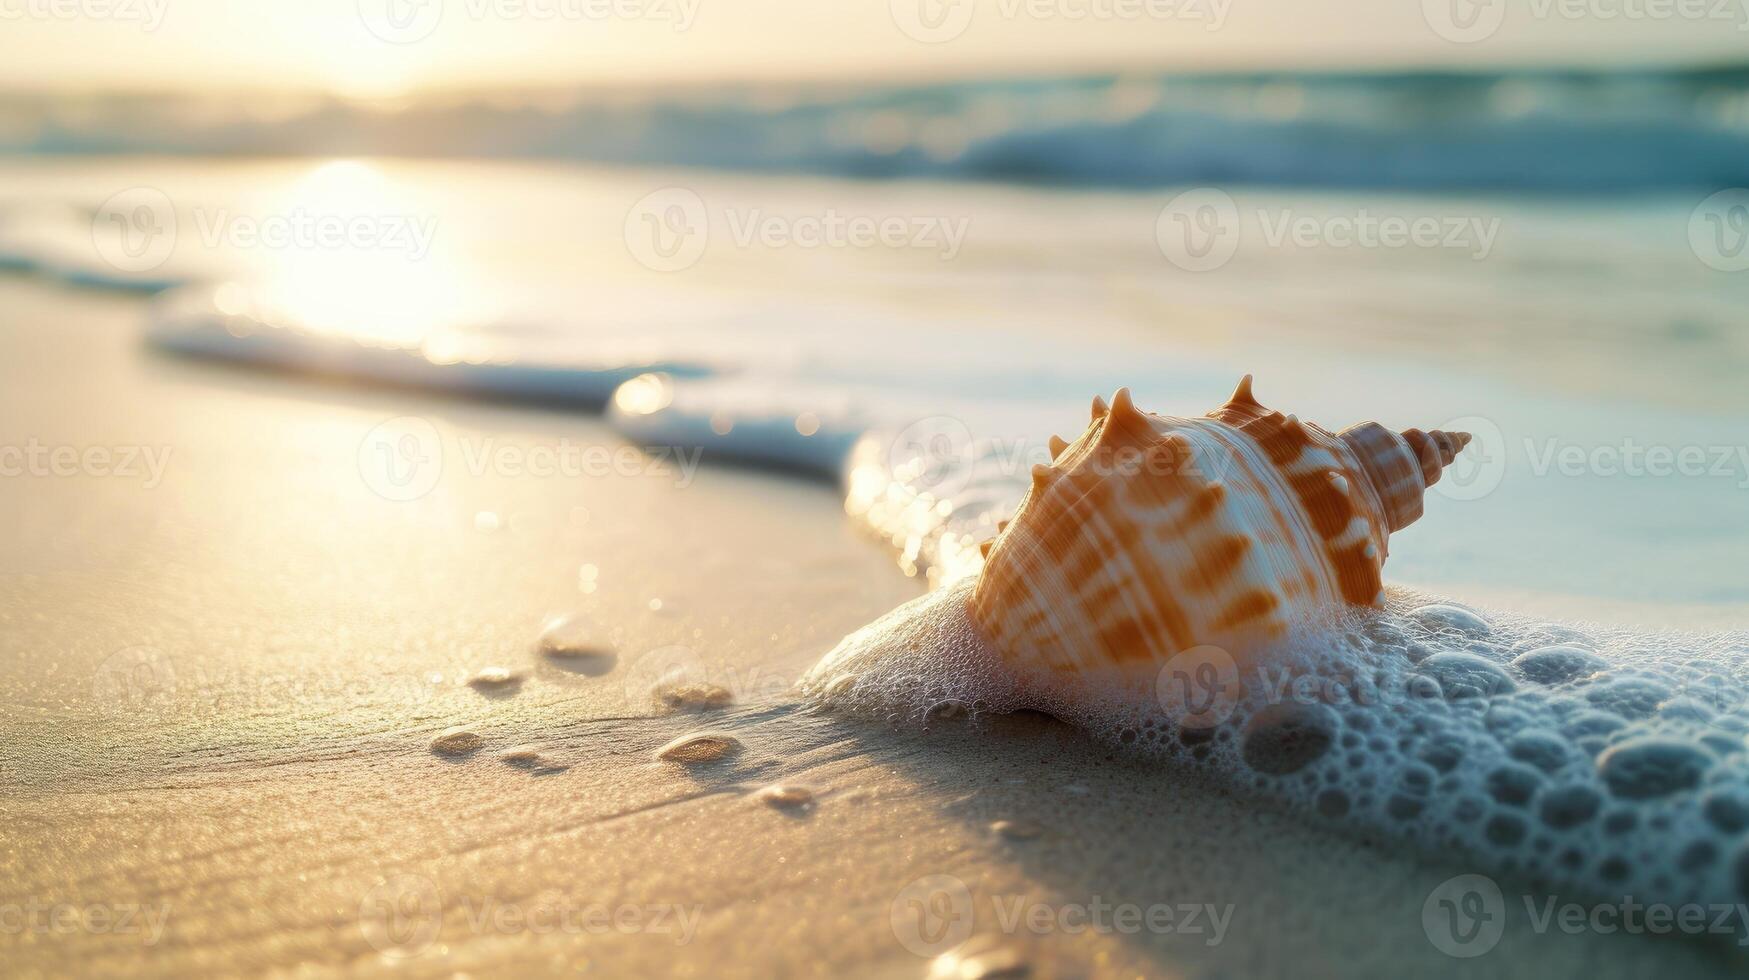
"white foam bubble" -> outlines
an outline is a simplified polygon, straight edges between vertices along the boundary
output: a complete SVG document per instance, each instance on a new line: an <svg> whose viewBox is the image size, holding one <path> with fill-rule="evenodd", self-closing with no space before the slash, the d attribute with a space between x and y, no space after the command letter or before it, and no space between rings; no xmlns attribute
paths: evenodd
<svg viewBox="0 0 1749 980"><path fill-rule="evenodd" d="M1733 903L1749 899L1749 752L1749 633L1653 635L1548 624L1444 603L1429 613L1426 596L1394 595L1387 610L1305 625L1258 663L1200 693L1227 702L1211 721L1206 701L1196 709L1132 675L1067 686L1049 677L1030 677L1003 663L963 612L970 579L915 600L847 638L802 682L806 695L833 709L919 726L946 700L987 712L1042 709L1130 752L1210 770L1241 792L1271 797L1346 830L1388 832L1431 850L1463 849L1504 873L1525 873L1599 893L1670 902Z"/></svg>

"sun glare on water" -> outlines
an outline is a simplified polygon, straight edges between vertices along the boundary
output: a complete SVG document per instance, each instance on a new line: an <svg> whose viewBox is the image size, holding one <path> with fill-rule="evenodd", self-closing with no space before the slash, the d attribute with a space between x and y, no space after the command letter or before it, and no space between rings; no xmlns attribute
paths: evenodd
<svg viewBox="0 0 1749 980"><path fill-rule="evenodd" d="M368 162L339 159L321 164L260 202L261 211L286 218L293 240L286 248L273 249L255 277L262 300L315 333L350 336L364 343L413 347L476 324L493 312L494 304L457 242L446 239L441 215L443 201Z"/></svg>

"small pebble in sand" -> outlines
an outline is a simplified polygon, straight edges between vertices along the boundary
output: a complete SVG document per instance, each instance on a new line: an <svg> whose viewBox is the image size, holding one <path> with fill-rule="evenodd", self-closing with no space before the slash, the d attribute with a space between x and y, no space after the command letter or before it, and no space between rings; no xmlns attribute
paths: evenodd
<svg viewBox="0 0 1749 980"><path fill-rule="evenodd" d="M529 767L537 766L543 763L544 759L539 750L532 746L526 745L519 745L504 750L498 753L497 759L508 764Z"/></svg>
<svg viewBox="0 0 1749 980"><path fill-rule="evenodd" d="M780 784L768 785L759 791L758 795L761 800L770 805L782 809L798 809L810 806L814 803L816 798L814 792L809 788L793 784Z"/></svg>
<svg viewBox="0 0 1749 980"><path fill-rule="evenodd" d="M740 742L731 735L705 732L686 735L672 741L657 751L656 755L659 760L687 764L703 763L717 761L740 750Z"/></svg>
<svg viewBox="0 0 1749 980"><path fill-rule="evenodd" d="M442 732L431 740L429 747L432 752L448 756L462 756L469 755L479 750L484 745L484 739L473 731L460 727L453 727Z"/></svg>
<svg viewBox="0 0 1749 980"><path fill-rule="evenodd" d="M682 677L658 683L653 689L653 696L658 703L674 710L706 710L727 706L734 701L732 692L722 686L702 681L689 681Z"/></svg>
<svg viewBox="0 0 1749 980"><path fill-rule="evenodd" d="M470 677L467 683L477 689L501 689L519 681L520 677L513 670L500 666L487 666L481 668Z"/></svg>
<svg viewBox="0 0 1749 980"><path fill-rule="evenodd" d="M572 614L548 620L537 641L537 649L542 655L556 659L603 657L611 656L612 651L606 642L602 640L584 617Z"/></svg>
<svg viewBox="0 0 1749 980"><path fill-rule="evenodd" d="M1023 820L997 820L991 824L991 830L998 835L1009 840L1033 840L1043 835L1045 829L1037 824Z"/></svg>

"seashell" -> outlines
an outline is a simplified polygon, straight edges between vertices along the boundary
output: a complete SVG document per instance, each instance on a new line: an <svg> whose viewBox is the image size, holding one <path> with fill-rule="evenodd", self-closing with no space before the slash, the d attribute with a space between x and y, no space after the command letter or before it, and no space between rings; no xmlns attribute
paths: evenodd
<svg viewBox="0 0 1749 980"><path fill-rule="evenodd" d="M1034 467L1031 487L1011 520L985 548L985 562L967 605L969 615L1008 661L1060 671L1154 666L1191 646L1221 646L1242 663L1246 652L1285 634L1297 616L1344 605L1373 606L1383 602L1382 573L1390 534L1421 517L1425 492L1470 440L1468 434L1410 429L1400 433L1367 421L1336 433L1262 407L1247 375L1227 403L1201 419L1157 416L1134 408L1128 389L1118 389L1109 407L1095 397L1090 426L1071 444L1053 440L1053 463Z"/></svg>

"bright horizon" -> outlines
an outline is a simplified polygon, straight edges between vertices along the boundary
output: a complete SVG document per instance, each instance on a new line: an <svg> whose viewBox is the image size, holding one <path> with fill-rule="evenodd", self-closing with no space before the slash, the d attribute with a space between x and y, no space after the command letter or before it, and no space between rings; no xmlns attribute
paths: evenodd
<svg viewBox="0 0 1749 980"><path fill-rule="evenodd" d="M1441 0L1353 0L1340 18L1281 0L863 0L840 7L769 0L739 0L732 7L714 0L317 0L247 9L226 0L0 0L0 88L17 90L180 89L314 90L363 99L441 90L834 78L922 78L1105 71L1329 68L1605 67L1738 61L1749 56L1749 0L1730 8L1668 0L1670 9L1704 11L1707 16L1627 17L1623 11L1659 9L1659 0L1542 0L1506 9L1503 1Z"/></svg>

